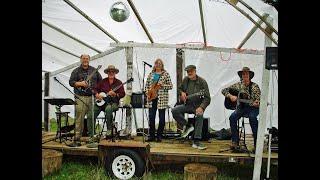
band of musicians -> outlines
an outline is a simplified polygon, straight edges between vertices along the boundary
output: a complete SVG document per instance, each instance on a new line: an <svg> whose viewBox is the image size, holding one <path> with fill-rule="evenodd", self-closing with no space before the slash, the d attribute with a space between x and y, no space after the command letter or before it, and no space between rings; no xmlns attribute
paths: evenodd
<svg viewBox="0 0 320 180"><path fill-rule="evenodd" d="M115 113L119 110L120 100L126 96L124 85L129 81L122 81L116 77L121 72L118 67L110 64L103 70L104 74L100 74L96 68L89 65L90 60L90 56L83 53L80 57L80 66L74 69L71 74L69 81L69 85L74 88L75 100L75 133L72 146L76 147L81 145L80 140L84 130L85 116L89 140L89 147L97 147L97 145L93 145L96 141L97 132L95 127L98 115L102 112L106 119L106 136L112 135L112 129ZM192 147L196 149L203 150L208 148L201 142L204 123L204 114L206 110L211 103L211 99L209 87L214 85L206 81L206 77L202 77L197 74L202 70L194 65L187 65L184 70L186 74L181 83L177 88L179 97L176 104L172 107L170 112L177 125L180 134L180 138L185 138L192 137ZM257 83L251 81L254 76L254 72L248 67L243 67L234 73L239 76L239 80L235 83L222 89L221 93L230 107L220 104L233 111L229 118L229 123L231 130L231 137L230 148L235 149L239 148L239 132L238 123L239 119L243 117L248 118L253 135L255 149L256 145L258 125L258 120L261 91ZM161 58L156 58L150 71L147 75L144 91L146 99L145 106L148 112L148 133L147 142L160 142L164 139L163 134L166 122L165 118L166 110L168 109L170 97L169 92L176 85L172 83L169 72L166 70L166 66ZM190 115L194 117L194 122L189 122L185 115ZM157 111L158 112L159 124L157 128L155 124Z"/></svg>

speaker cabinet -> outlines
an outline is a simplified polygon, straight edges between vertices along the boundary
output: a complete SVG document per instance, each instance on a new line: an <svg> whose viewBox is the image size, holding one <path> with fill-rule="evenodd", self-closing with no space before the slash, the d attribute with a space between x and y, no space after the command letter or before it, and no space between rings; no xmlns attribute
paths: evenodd
<svg viewBox="0 0 320 180"><path fill-rule="evenodd" d="M138 93L133 92L131 96L131 102L132 108L142 108L142 103L143 105L142 101L142 97L144 94L144 103L146 106L146 96L145 94L140 92Z"/></svg>
<svg viewBox="0 0 320 180"><path fill-rule="evenodd" d="M269 70L276 69L278 69L278 47L266 47L266 59L265 68Z"/></svg>

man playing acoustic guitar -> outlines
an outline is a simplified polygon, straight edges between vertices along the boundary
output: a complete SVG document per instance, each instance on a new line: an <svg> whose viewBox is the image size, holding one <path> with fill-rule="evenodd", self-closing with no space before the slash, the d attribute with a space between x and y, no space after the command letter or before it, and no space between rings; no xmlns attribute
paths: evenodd
<svg viewBox="0 0 320 180"><path fill-rule="evenodd" d="M190 65L185 68L187 72L188 76L183 79L182 84L178 88L179 93L180 95L180 99L183 103L180 105L175 106L172 110L173 117L177 122L183 126L183 131L181 136L185 138L191 132L195 129L192 147L202 150L207 148L200 142L202 136L203 118L203 114L206 108L210 103L211 99L209 89L206 81L201 77L196 74L196 66ZM195 127L187 122L184 117L184 113L191 113L196 115L195 120ZM193 96L193 95L200 92L205 92L201 96ZM194 97L191 98L187 98L192 96Z"/></svg>
<svg viewBox="0 0 320 180"><path fill-rule="evenodd" d="M251 128L253 133L254 139L254 148L256 147L256 143L258 126L258 122L257 117L259 113L259 109L260 99L261 92L259 86L255 83L250 80L254 77L254 72L247 67L243 67L241 71L238 71L238 74L241 80L241 81L234 84L226 88L222 89L222 93L225 97L230 99L232 103L233 102L237 102L239 94L233 94L234 91L239 93L246 94L246 99L251 101L248 103L237 103L237 107L236 107L234 112L229 116L231 131L232 138L231 149L235 149L239 148L239 133L237 127L237 121L242 117L248 117Z"/></svg>
<svg viewBox="0 0 320 180"><path fill-rule="evenodd" d="M92 110L92 90L91 88L95 86L102 78L99 72L93 67L89 65L90 56L86 54L81 54L80 59L81 65L72 71L69 81L70 86L74 87L74 92L78 98L75 98L76 103L75 108L75 114L76 112L75 121L75 134L73 146L80 146L80 138L82 134L84 125L83 124L86 113L89 118L92 113L90 113ZM88 120L87 123L87 127L92 126L92 122ZM91 76L91 79L87 80L88 76ZM91 132L89 130L89 135Z"/></svg>

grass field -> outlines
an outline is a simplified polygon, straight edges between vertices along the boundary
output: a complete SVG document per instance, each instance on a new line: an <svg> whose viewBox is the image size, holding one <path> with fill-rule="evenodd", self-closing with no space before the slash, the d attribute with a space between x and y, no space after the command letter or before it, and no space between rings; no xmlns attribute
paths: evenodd
<svg viewBox="0 0 320 180"><path fill-rule="evenodd" d="M104 168L98 166L98 160L96 157L92 157L72 156L64 155L63 162L61 170L43 178L46 180L103 180L113 179L106 175L106 172ZM252 179L253 169L253 161L252 164L244 164L242 165L234 163L217 163L213 164L218 168L218 175L217 179L221 180L225 180ZM173 164L171 165L162 165L155 166L155 169L151 171L150 179L155 180L167 180L165 179L174 180L183 180L183 170L184 164ZM278 179L278 170L277 166L271 165L270 178L274 180ZM261 175L261 179L265 179L267 169L266 164L263 164ZM51 124L51 131L55 132L57 127L55 119L51 119L50 126ZM74 123L73 122L73 118L69 119L70 124Z"/></svg>

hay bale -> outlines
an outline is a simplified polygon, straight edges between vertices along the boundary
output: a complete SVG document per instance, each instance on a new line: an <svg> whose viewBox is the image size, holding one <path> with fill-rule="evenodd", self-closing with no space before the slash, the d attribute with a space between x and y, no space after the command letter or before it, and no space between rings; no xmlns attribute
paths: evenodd
<svg viewBox="0 0 320 180"><path fill-rule="evenodd" d="M216 180L217 176L217 168L214 166L207 164L193 163L189 163L191 164L187 164L184 168L184 180Z"/></svg>
<svg viewBox="0 0 320 180"><path fill-rule="evenodd" d="M42 149L42 177L43 177L59 170L60 170L62 163L62 159L63 153L60 152L55 150L46 149Z"/></svg>

